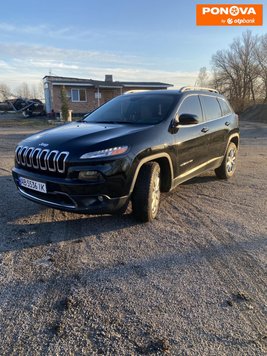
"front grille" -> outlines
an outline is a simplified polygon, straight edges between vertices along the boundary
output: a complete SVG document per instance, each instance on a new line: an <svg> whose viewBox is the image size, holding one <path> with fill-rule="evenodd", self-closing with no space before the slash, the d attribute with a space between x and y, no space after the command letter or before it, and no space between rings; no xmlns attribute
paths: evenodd
<svg viewBox="0 0 267 356"><path fill-rule="evenodd" d="M17 146L15 153L15 158L18 165L38 170L53 172L57 173L57 172L62 174L65 173L66 167L66 160L70 152L63 151L44 149L32 147L24 146Z"/></svg>

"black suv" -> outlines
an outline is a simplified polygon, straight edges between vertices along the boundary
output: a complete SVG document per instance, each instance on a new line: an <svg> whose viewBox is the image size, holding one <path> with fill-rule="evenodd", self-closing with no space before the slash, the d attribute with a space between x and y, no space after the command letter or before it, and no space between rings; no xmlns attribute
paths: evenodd
<svg viewBox="0 0 267 356"><path fill-rule="evenodd" d="M133 212L139 221L150 221L156 217L159 208L160 192L168 192L179 184L208 170L215 170L216 175L220 178L228 179L234 174L239 143L238 117L233 111L225 98L213 89L184 87L179 90L168 90L133 92L118 96L97 109L81 120L35 134L20 142L16 149L13 177L21 195L33 201L67 211L98 214L124 212L131 199Z"/></svg>

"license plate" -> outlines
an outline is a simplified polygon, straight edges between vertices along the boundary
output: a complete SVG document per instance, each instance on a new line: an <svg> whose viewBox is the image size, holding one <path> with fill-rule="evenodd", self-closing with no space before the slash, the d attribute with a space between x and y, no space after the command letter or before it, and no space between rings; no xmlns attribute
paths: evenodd
<svg viewBox="0 0 267 356"><path fill-rule="evenodd" d="M46 184L41 182L36 181L22 177L19 177L19 185L26 188L40 192L45 193L47 193Z"/></svg>

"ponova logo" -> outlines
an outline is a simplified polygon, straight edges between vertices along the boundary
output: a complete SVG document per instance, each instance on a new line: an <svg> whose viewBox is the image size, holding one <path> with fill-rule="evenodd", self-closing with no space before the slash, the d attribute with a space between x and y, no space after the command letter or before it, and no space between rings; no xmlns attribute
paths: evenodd
<svg viewBox="0 0 267 356"><path fill-rule="evenodd" d="M202 26L224 26L222 25L231 26L250 25L259 26L263 24L262 18L263 8L263 4L197 4L196 7L196 24Z"/></svg>
<svg viewBox="0 0 267 356"><path fill-rule="evenodd" d="M248 7L244 8L236 6L231 6L230 8L226 7L203 7L202 12L203 15L207 14L205 13L210 13L213 15L224 15L222 14L236 16L240 14L245 15L249 15L251 14L256 15L256 11L255 11L254 7Z"/></svg>

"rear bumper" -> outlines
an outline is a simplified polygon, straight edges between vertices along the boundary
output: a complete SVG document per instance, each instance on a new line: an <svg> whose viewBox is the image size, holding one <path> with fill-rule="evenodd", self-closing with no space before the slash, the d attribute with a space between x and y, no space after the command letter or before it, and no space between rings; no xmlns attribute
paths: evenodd
<svg viewBox="0 0 267 356"><path fill-rule="evenodd" d="M106 183L98 184L94 185L79 181L71 181L66 179L50 177L31 173L18 168L13 168L12 172L14 180L20 194L24 197L34 202L48 206L52 208L79 213L102 214L110 214L115 213L121 209L129 200L129 195L127 195L116 197L112 197L106 194ZM43 193L20 186L19 177L24 177L45 183L47 188L47 193Z"/></svg>

